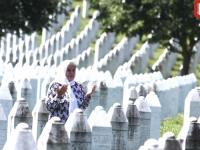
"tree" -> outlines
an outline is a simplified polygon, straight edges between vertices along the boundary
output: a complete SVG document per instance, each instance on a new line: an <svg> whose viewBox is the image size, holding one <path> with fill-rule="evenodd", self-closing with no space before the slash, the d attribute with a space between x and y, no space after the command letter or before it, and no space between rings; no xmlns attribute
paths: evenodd
<svg viewBox="0 0 200 150"><path fill-rule="evenodd" d="M35 31L41 33L43 27L48 29L50 26L52 22L57 22L56 17L49 17L49 16L54 14L54 15L63 13L67 14L66 10L66 6L69 5L69 2L65 2L60 0L1 0L0 3L0 37L2 37L7 33L14 33L18 35L19 36L21 32L26 33L24 34L29 34ZM59 4L59 8L58 10L58 6Z"/></svg>
<svg viewBox="0 0 200 150"><path fill-rule="evenodd" d="M194 7L193 9L194 2L190 0L120 0L102 0L98 1L94 0L87 0L90 4L90 8L95 9L100 11L100 15L97 19L102 23L102 32L114 32L118 35L119 34L124 34L129 37L138 34L142 37L144 35L148 35L150 32L152 36L149 40L149 42L158 42L167 48L171 52L179 52L183 56L183 64L182 75L185 75L189 73L189 68L191 57L194 54L193 49L194 45L199 41L200 35L200 20L196 19L193 14ZM180 46L180 50L178 51L169 41L172 37Z"/></svg>

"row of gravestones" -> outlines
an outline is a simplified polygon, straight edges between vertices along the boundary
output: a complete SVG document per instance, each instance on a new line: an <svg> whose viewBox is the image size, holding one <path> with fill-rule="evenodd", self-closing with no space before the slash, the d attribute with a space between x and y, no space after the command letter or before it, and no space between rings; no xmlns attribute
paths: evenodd
<svg viewBox="0 0 200 150"><path fill-rule="evenodd" d="M26 57L30 57L31 55L35 55L34 60L41 60L45 57L48 57L56 53L56 51L63 51L67 54L69 59L75 58L77 55L81 53L89 47L89 45L96 36L98 32L99 28L98 22L91 18L88 24L89 25L86 25L84 30L75 38L73 38L76 34L77 29L72 31L70 27L68 30L68 28L64 26L62 30L55 35L54 35L43 44L40 45L40 47L35 48L35 42L37 38L37 34L33 34L33 38L29 38L29 36L25 37L25 41L21 42L17 45L16 45L12 48L5 50L1 50L1 57L4 61L8 62L12 62L16 60L17 58L20 59L22 54L27 55L29 55ZM13 41L13 36L7 36L7 37L6 41L11 42ZM71 23L71 27L76 28L74 27L79 28L72 24ZM66 22L66 26L68 25L70 21ZM81 24L76 22L75 22L75 24ZM31 48L34 47L34 49ZM71 15L74 16L76 15ZM80 18L79 21L80 23Z"/></svg>
<svg viewBox="0 0 200 150"><path fill-rule="evenodd" d="M16 69L10 64L8 64L5 68L3 76L0 76L2 80L0 80L1 85L0 92L1 93L3 94L1 98L3 101L5 100L3 95L6 95L6 101L10 101L10 108L6 109L6 113L7 111L8 113L16 99L22 97L26 98L26 99L29 104L31 111L36 104L36 100L41 98L45 96L49 85L53 80L55 76L57 68L54 64L51 68L47 66L45 67L36 67L36 68L29 66L27 66L22 69ZM101 91L97 91L96 97L97 96L99 97L105 95L104 97L114 97L114 101L115 100L122 102L123 88L123 82L120 77L115 76L115 78L111 78L113 77L109 71L103 72L93 69L95 68L88 67L87 69L81 68L82 69L77 69L76 74L75 80L81 83L86 87L89 82L91 82L91 83L95 81L99 83L102 81L106 82L106 90ZM156 76L156 72L153 73L148 75L150 76L154 76L154 80L162 79L162 75L160 73L157 79ZM99 101L95 101L94 106L99 104ZM109 106L105 108L108 108L112 105L109 105ZM114 91L118 91L119 92L114 92ZM8 106L7 103L6 106ZM104 100L103 101L105 104Z"/></svg>
<svg viewBox="0 0 200 150"><path fill-rule="evenodd" d="M156 94L152 91L145 97L141 96L135 99L132 89L126 94L130 95L127 108L123 108L119 103L116 103L106 112L102 106L97 106L92 112L88 118L83 111L79 109L75 110L73 114L69 118L66 124L61 123L60 118L53 118L48 121L48 112L45 105L45 98L38 101L31 115L28 104L24 99L19 99L13 107L8 117L8 122L6 122L6 117L3 111L2 107L0 107L1 125L0 132L2 133L1 140L5 142L6 133L5 125L7 128L7 141L5 144L3 149L29 149L31 147L35 149L83 149L81 148L90 149L123 149L148 150L148 148L163 150L181 149L186 150L194 149L198 150L200 137L198 137L200 125L195 118L188 117L184 122L184 124L177 141L172 133L165 133L162 138L159 137L161 118L161 105L159 104L159 100ZM199 112L192 108L197 107L191 104L194 100L196 103L198 98L198 105L200 104L200 99L199 95L200 91L198 87L190 91L186 99L185 107L189 107L191 108L184 111L189 111L190 116L199 116ZM187 105L187 101L191 101L190 106ZM24 121L27 124L19 124ZM152 140L147 139L154 139Z"/></svg>
<svg viewBox="0 0 200 150"><path fill-rule="evenodd" d="M196 86L197 80L194 74L192 74L185 76L179 76L175 78L168 78L167 80L163 80L163 78L160 72L156 72L147 74L132 74L131 72L127 73L122 71L123 74L128 76L121 77L119 74L115 74L114 79L109 71L103 72L91 67L86 68L77 69L77 75L75 80L83 84L87 91L87 87L94 82L98 82L99 85L103 80L106 89L96 91L95 97L98 97L98 100L92 101L91 108L87 109L89 111L88 113L89 115L96 105L102 104L106 111L116 101L125 105L126 95L127 90L132 86L136 87L140 84L144 84L141 89L145 89L147 94L151 88L157 93L163 107L162 119L171 116L175 116L179 113L183 113L184 100L187 94L190 90ZM55 65L51 67L45 67L35 68L28 66L22 69L15 70L11 65L7 65L1 80L1 84L2 84L0 92L4 94L10 92L12 96L6 96L10 102L10 108L6 109L7 113L11 108L14 101L15 103L17 96L18 98L22 97L26 98L31 110L32 110L36 103L36 100L41 98L45 96L49 85L53 80L55 76L57 67ZM170 99L174 99L174 104L172 109L169 104ZM106 99L113 99L107 102ZM167 93L174 93L171 95Z"/></svg>
<svg viewBox="0 0 200 150"><path fill-rule="evenodd" d="M161 106L155 108L155 104L160 103L155 93L151 91L146 98L142 96L137 99L133 101L131 97L126 112L123 108L119 103L115 103L108 111L105 111L102 106L97 106L92 112L88 118L82 110L75 111L74 116L72 114L65 125L68 133L73 133L69 135L71 146L80 145L77 143L82 143L78 149L80 149L86 146L86 149L94 149L94 147L98 147L97 149L117 149L121 147L120 149L138 149L140 145L144 143L147 139L151 137L156 139L159 138L159 130L161 122L160 117ZM38 144L38 149L44 149L46 141L50 145L57 146L65 146L59 148L63 149L67 147L66 142L68 141L65 136L63 129L64 125L58 119L53 123L59 123L60 127L52 125L49 125L53 122L46 123L48 122L48 112L45 105L45 98L38 101L34 108L31 115L28 104L25 99L18 99L15 103L12 109L9 114L7 122L4 112L1 112L1 116L4 116L1 121L2 126L1 130L7 133L7 142L4 146L8 148L11 145L8 143L18 141L16 138L23 139L27 141L27 138L19 137L15 137L20 135L15 133L15 128L18 129L17 125L22 122L26 122L31 130L32 130L33 138ZM2 141L6 139L6 135L2 133ZM19 146L16 144L11 144L14 146ZM103 142L106 138L107 140Z"/></svg>
<svg viewBox="0 0 200 150"><path fill-rule="evenodd" d="M155 63L153 64L152 68L153 70L157 70L162 71L160 72L164 75L163 76L165 79L169 77L170 75L171 70L177 59L178 55L179 54L175 52L171 52L166 48L163 52L159 57ZM179 50L180 48L179 44L175 41L172 39L171 38L169 42L173 45L173 46Z"/></svg>
<svg viewBox="0 0 200 150"><path fill-rule="evenodd" d="M176 140L174 134L170 132L165 133L162 138L156 139L150 139L145 142L144 145L140 146L140 150L147 150L151 149L154 150L167 149L186 150L199 150L200 148L200 136L199 138L200 130L200 121L199 117L200 111L200 87L196 87L189 92L185 100L184 107L184 116L183 125L180 132L179 133Z"/></svg>
<svg viewBox="0 0 200 150"><path fill-rule="evenodd" d="M102 72L97 75L96 76L94 72L93 76L97 78L92 80L100 79L98 84L103 86L96 91L92 97L90 107L85 111L87 117L97 105L102 105L107 112L114 102L124 103L123 104L125 108L127 104L126 97L123 100L123 95L127 95L126 93L130 90L137 90L137 94L134 94L134 100L139 96L145 96L150 90L155 91L159 98L162 107L161 112L161 119L165 118L169 116L176 116L178 108L183 108L183 99L185 99L184 94L196 85L196 82L194 74L189 75L184 77L177 77L180 83L184 83L184 85L178 85L172 84L178 82L174 79L168 86L167 81L162 80L161 74L156 75L156 73L149 74L149 76L139 74L138 76L134 75L132 79L127 78L124 83L124 88L123 86L123 82L116 75L113 81L111 75L108 70L104 75ZM13 104L12 98L16 100L16 99L21 97L25 97L29 104L32 109L35 105L36 97L37 94L31 94L36 92L37 86L31 89L31 85L32 86L28 80L21 80L17 88L18 90L15 89L13 83L9 83L9 88L1 85L0 95L1 99L0 104L1 102L3 106L7 117L12 108ZM90 73L87 69L84 74L80 69L79 75L85 74L88 79L92 79L87 72ZM45 96L46 90L48 88L48 84L44 84L44 89L41 90L44 95L41 97ZM152 82L148 84L144 84L144 86L141 86L140 83L148 83L147 78L149 78L149 81L160 80L156 82ZM171 98L173 100L174 104L172 109L170 103ZM89 80L86 80L83 82L85 86L89 83ZM179 95L180 92L182 97L172 97L175 95ZM78 77L77 80L81 79L83 78ZM101 81L105 81L102 85ZM36 90L33 93L32 89ZM132 87L130 86L135 86L136 88ZM174 94L168 94L172 92ZM122 93L124 89L124 94Z"/></svg>
<svg viewBox="0 0 200 150"><path fill-rule="evenodd" d="M157 43L149 43L147 40L136 53L132 55L130 59L121 66L125 69L131 69L133 74L137 74L145 72L146 67L147 69L149 59L153 59L154 55L155 50L156 51L159 44Z"/></svg>
<svg viewBox="0 0 200 150"><path fill-rule="evenodd" d="M153 69L153 71L161 71L162 74L165 79L169 77L170 76L170 72L178 56L178 54L176 53L170 53L169 50L165 49L165 50L161 56L159 58L153 65L151 69ZM146 52L142 53L142 54L138 52L137 54L132 56L133 57L129 60L128 64L124 64L125 66L125 68L134 68L134 73L139 73L144 72L144 69L146 69L148 61L148 56L147 58ZM200 59L200 51L198 50L200 46L200 42L198 42L193 48L193 50L195 53L192 57L190 62L189 73L195 73L198 64ZM87 18L88 16L90 4L86 1L88 0L84 0L83 3L82 16L83 18ZM179 51L179 46L177 42L176 43L177 39L170 39L170 43L176 47ZM157 47L157 43L150 45L150 51L152 47L152 45L156 47L155 50L153 47L153 50L154 52ZM137 65L137 64L141 64L139 63L143 62L141 66ZM180 72L182 68L182 64L180 67ZM147 59L142 59L142 58L146 58ZM107 61L106 64L109 64ZM151 50L150 54L152 52ZM112 57L112 55L109 56ZM146 45L145 48L146 50ZM154 57L149 57L152 58ZM145 45L144 43L143 45ZM142 50L142 47L141 48ZM105 64L105 61L104 62Z"/></svg>
<svg viewBox="0 0 200 150"><path fill-rule="evenodd" d="M25 51L33 50L37 47L38 39L37 33L35 31L34 33L30 35L26 35L22 33L22 30L21 33L20 37L16 36L18 35L8 33L5 37L1 39L0 48L3 51L8 51L9 49L13 49L17 47L18 45L19 49L25 49L22 47L26 47ZM65 15L63 14L58 14L57 16L53 14L49 17L56 17L57 23L52 23L52 27L48 31L52 33L48 39L56 32L61 25L62 27L63 20L65 19ZM47 35L44 33L46 33L46 29L43 29L42 41L46 40L47 39ZM66 8L66 10L68 13L71 9L72 0L69 1L71 1L71 5L70 3ZM58 4L58 8L59 6L61 4Z"/></svg>
<svg viewBox="0 0 200 150"><path fill-rule="evenodd" d="M53 14L49 16L50 18L55 17L57 22L50 23L51 25L48 30L45 28L42 29L42 44L46 42L46 40L50 39L55 33L56 32L61 28L63 28L63 22L66 18L66 15L64 14L56 14L58 15ZM78 26L79 26L79 24L76 19L79 19L76 17L79 17L80 10L79 6L77 6L74 11L71 15L69 20L70 20L71 23L76 23L72 25L74 25L74 27L71 27L70 30L72 30ZM72 6L73 0L68 0L68 4L65 9L67 13L70 13L71 9L72 11ZM59 8L60 3L59 1L58 6Z"/></svg>
<svg viewBox="0 0 200 150"><path fill-rule="evenodd" d="M194 74L189 74L191 75L184 76L180 76L161 80L157 80L155 81L148 77L150 77L151 76L140 75L129 75L124 82L124 86L123 99L123 106L126 107L127 105L127 101L126 101L128 96L126 93L130 88L134 89L138 91L139 95L134 94L136 99L139 96L146 96L150 91L154 91L157 95L162 106L161 117L162 121L165 118L172 117L176 117L178 113L183 113L184 111L184 101L189 91L197 86L197 80ZM173 105L170 104L173 102ZM141 80L143 79L147 79L145 80Z"/></svg>

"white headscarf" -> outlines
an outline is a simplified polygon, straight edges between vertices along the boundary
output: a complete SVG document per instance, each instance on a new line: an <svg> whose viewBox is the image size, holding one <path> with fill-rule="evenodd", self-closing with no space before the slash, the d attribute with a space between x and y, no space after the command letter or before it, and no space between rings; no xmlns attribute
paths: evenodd
<svg viewBox="0 0 200 150"><path fill-rule="evenodd" d="M69 82L66 76L67 67L71 64L73 64L75 66L77 65L71 60L66 60L62 62L58 67L57 73L53 82L57 82L63 85L64 84L68 85L67 87L67 91L69 95L70 100L69 107L69 114L73 112L74 110L74 109L78 108L77 101L77 100L71 88L71 86L75 84L75 81L74 80L70 81Z"/></svg>

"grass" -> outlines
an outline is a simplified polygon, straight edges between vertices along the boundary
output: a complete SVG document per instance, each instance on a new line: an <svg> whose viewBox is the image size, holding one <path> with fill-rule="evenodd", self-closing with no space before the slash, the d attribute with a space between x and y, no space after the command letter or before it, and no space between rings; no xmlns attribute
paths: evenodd
<svg viewBox="0 0 200 150"><path fill-rule="evenodd" d="M175 136L176 137L177 137L183 125L183 114L178 114L177 117L173 118L172 117L170 118L165 119L161 126L160 131L160 137L162 137L165 132L173 132Z"/></svg>

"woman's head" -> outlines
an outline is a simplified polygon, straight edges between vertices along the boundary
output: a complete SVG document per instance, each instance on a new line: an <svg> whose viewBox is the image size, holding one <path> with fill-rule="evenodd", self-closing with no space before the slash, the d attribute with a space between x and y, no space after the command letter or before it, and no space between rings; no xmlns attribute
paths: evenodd
<svg viewBox="0 0 200 150"><path fill-rule="evenodd" d="M54 81L62 84L64 83L68 83L66 82L74 80L76 71L76 66L75 62L74 62L71 60L66 60L62 62L59 66L57 70L56 77L55 75L55 79Z"/></svg>
<svg viewBox="0 0 200 150"><path fill-rule="evenodd" d="M76 64L72 61L68 62L66 65L66 69L65 74L68 80L69 81L70 81L74 80L76 73Z"/></svg>

